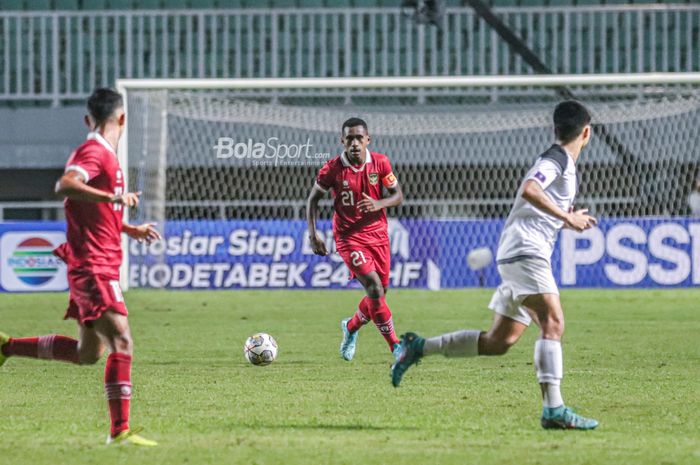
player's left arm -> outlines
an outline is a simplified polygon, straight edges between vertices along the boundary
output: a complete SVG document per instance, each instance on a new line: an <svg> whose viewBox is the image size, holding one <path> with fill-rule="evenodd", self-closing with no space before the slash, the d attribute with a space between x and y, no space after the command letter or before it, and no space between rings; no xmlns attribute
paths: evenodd
<svg viewBox="0 0 700 465"><path fill-rule="evenodd" d="M597 224L596 218L588 214L588 209L575 210L571 207L568 211L564 211L549 198L544 191L540 183L532 179L527 179L524 184L521 193L521 197L540 210L564 222L564 227L580 232L593 227Z"/></svg>
<svg viewBox="0 0 700 465"><path fill-rule="evenodd" d="M382 177L382 184L387 190L389 196L379 199L375 199L363 192L363 199L357 204L361 212L366 213L377 211L382 209L400 205L404 199L401 187L388 162Z"/></svg>
<svg viewBox="0 0 700 465"><path fill-rule="evenodd" d="M404 199L402 190L400 185L397 182L394 188L386 188L390 196L380 199L375 199L363 192L363 199L357 204L361 212L366 213L377 211L382 209L400 205Z"/></svg>
<svg viewBox="0 0 700 465"><path fill-rule="evenodd" d="M156 240L161 240L162 236L156 228L156 223L146 223L138 225L132 225L127 223L123 223L121 231L139 242L145 241L149 243Z"/></svg>

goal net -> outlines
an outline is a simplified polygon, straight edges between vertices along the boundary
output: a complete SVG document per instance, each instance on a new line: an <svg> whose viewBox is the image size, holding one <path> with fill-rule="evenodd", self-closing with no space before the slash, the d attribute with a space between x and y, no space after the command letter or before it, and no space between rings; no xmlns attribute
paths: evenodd
<svg viewBox="0 0 700 465"><path fill-rule="evenodd" d="M693 75L568 76L315 79L199 80L128 80L118 83L127 100L127 132L119 154L127 165L129 189L142 191L142 207L131 213L133 221L271 220L303 220L306 198L322 163L341 152L340 127L347 118L358 115L368 123L372 150L387 154L404 189L405 203L388 214L401 220L474 218L497 219L506 217L521 178L534 159L553 142L551 112L567 90L591 109L596 131L578 163L580 185L576 205L589 208L594 215L604 217L679 216L689 214L688 199L699 169L700 123L700 81ZM326 200L320 216L330 217L330 203Z"/></svg>

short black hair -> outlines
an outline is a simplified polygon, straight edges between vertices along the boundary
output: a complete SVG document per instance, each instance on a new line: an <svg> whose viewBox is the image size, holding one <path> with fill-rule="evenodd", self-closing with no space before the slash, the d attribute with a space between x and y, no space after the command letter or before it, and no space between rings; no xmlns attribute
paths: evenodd
<svg viewBox="0 0 700 465"><path fill-rule="evenodd" d="M88 99L87 104L87 108L90 115L98 126L99 126L106 122L118 109L123 107L123 96L115 90L110 88L97 88L92 93Z"/></svg>
<svg viewBox="0 0 700 465"><path fill-rule="evenodd" d="M568 100L562 102L557 105L554 111L553 118L556 138L564 144L570 142L580 135L586 125L590 124L591 120L591 115L589 111L581 102L574 100Z"/></svg>
<svg viewBox="0 0 700 465"><path fill-rule="evenodd" d="M357 117L353 117L348 119L343 123L341 130L341 133L344 134L344 132L345 128L349 128L353 127L360 126L364 127L365 131L368 132L368 128L367 124L364 120Z"/></svg>

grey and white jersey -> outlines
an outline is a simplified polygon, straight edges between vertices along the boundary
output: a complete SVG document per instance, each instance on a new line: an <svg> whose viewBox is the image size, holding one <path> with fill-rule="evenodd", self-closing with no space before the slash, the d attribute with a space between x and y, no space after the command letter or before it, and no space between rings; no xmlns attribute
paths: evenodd
<svg viewBox="0 0 700 465"><path fill-rule="evenodd" d="M521 194L526 181L533 180L539 184L550 199L565 212L573 205L577 190L576 168L573 158L560 146L555 144L542 154L526 175L519 189L513 206L507 219L501 236L497 253L498 264L513 262L525 258L538 257L550 261L558 231L564 226L562 221L540 210L523 198Z"/></svg>

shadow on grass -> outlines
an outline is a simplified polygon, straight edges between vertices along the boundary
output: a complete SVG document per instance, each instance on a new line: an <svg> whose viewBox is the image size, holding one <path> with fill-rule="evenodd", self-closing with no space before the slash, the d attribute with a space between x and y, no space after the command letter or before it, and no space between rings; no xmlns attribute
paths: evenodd
<svg viewBox="0 0 700 465"><path fill-rule="evenodd" d="M419 430L419 428L412 426L382 426L359 424L302 424L298 423L284 424L262 424L258 423L251 425L245 426L247 428L256 429L301 430L318 430L341 431L410 431ZM239 424L236 427L244 426Z"/></svg>

